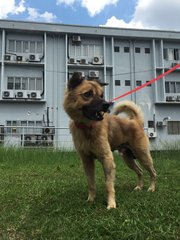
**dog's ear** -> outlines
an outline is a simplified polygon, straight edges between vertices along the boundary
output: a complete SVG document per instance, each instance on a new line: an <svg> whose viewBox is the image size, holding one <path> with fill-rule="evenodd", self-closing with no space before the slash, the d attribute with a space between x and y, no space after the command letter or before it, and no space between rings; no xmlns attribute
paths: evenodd
<svg viewBox="0 0 180 240"><path fill-rule="evenodd" d="M102 87L105 86L109 85L109 83L99 82L99 83Z"/></svg>
<svg viewBox="0 0 180 240"><path fill-rule="evenodd" d="M101 82L101 81L96 79L96 81L99 85L103 87L109 85L109 83Z"/></svg>
<svg viewBox="0 0 180 240"><path fill-rule="evenodd" d="M68 84L68 89L71 90L75 88L79 85L81 84L84 79L83 79L81 74L78 72L74 72L71 78L69 79Z"/></svg>

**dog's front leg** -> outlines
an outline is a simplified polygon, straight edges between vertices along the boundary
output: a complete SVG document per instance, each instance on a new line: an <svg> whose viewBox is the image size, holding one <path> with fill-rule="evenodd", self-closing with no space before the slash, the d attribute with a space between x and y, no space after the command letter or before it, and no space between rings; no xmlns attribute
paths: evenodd
<svg viewBox="0 0 180 240"><path fill-rule="evenodd" d="M84 169L85 174L87 179L88 186L88 190L89 192L87 201L93 202L95 198L96 194L95 177L95 164L94 159L81 153L82 154L80 154Z"/></svg>
<svg viewBox="0 0 180 240"><path fill-rule="evenodd" d="M115 165L113 155L111 151L109 153L102 158L101 158L104 171L106 184L107 194L107 209L116 208L115 193L114 185L115 177Z"/></svg>

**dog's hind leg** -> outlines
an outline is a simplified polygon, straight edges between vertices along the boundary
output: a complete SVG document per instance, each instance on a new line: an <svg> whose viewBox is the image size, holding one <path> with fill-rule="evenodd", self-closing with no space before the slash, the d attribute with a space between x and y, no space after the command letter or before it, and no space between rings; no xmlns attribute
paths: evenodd
<svg viewBox="0 0 180 240"><path fill-rule="evenodd" d="M88 187L88 192L89 192L87 201L92 202L94 201L96 194L95 177L95 160L91 157L87 156L83 154L80 154L83 165L84 171L87 179Z"/></svg>
<svg viewBox="0 0 180 240"><path fill-rule="evenodd" d="M133 156L133 155L128 153L129 150L127 149L124 150L126 151L119 151L119 153L123 159L124 161L130 169L132 169L137 175L138 179L137 186L133 189L136 190L141 190L143 187L143 175L142 170L137 164Z"/></svg>
<svg viewBox="0 0 180 240"><path fill-rule="evenodd" d="M148 189L148 191L154 192L155 190L156 174L156 170L154 169L153 162L151 155L149 151L149 150L145 149L147 150L142 150L138 149L138 152L136 149L136 155L141 165L149 172L150 176L150 185Z"/></svg>

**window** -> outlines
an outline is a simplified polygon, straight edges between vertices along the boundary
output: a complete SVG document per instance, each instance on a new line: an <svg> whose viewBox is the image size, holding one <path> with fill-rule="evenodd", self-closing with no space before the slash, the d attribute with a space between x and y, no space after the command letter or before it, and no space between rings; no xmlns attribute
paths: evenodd
<svg viewBox="0 0 180 240"><path fill-rule="evenodd" d="M172 93L176 93L176 86L175 82L170 82L170 92Z"/></svg>
<svg viewBox="0 0 180 240"><path fill-rule="evenodd" d="M40 78L36 78L36 90L42 90L43 88L42 78L38 77Z"/></svg>
<svg viewBox="0 0 180 240"><path fill-rule="evenodd" d="M148 85L147 86L147 87L151 87L151 84L150 84ZM149 81L146 81L147 84Z"/></svg>
<svg viewBox="0 0 180 240"><path fill-rule="evenodd" d="M29 89L28 84L28 78L26 77L22 77L22 90L24 90Z"/></svg>
<svg viewBox="0 0 180 240"><path fill-rule="evenodd" d="M9 40L9 50L10 54L11 52L15 52L15 40Z"/></svg>
<svg viewBox="0 0 180 240"><path fill-rule="evenodd" d="M179 60L179 49L174 49L174 60Z"/></svg>
<svg viewBox="0 0 180 240"><path fill-rule="evenodd" d="M164 48L163 51L163 58L166 60L172 60L170 61L176 60L180 60L180 49L175 48L177 49L169 48Z"/></svg>
<svg viewBox="0 0 180 240"><path fill-rule="evenodd" d="M130 80L125 80L125 86L130 86L131 84L130 85Z"/></svg>
<svg viewBox="0 0 180 240"><path fill-rule="evenodd" d="M43 52L43 42L41 41L34 41L18 40L8 40L8 47L7 52L14 53L37 53L42 54Z"/></svg>
<svg viewBox="0 0 180 240"><path fill-rule="evenodd" d="M145 54L149 54L150 52L150 48L145 48Z"/></svg>
<svg viewBox="0 0 180 240"><path fill-rule="evenodd" d="M129 47L124 47L124 51L125 53L129 53L130 49Z"/></svg>
<svg viewBox="0 0 180 240"><path fill-rule="evenodd" d="M19 77L15 77L15 88L16 90L20 90L21 88L21 78Z"/></svg>
<svg viewBox="0 0 180 240"><path fill-rule="evenodd" d="M37 53L42 53L43 51L42 42L37 42Z"/></svg>
<svg viewBox="0 0 180 240"><path fill-rule="evenodd" d="M140 53L140 47L136 47L135 49L135 53Z"/></svg>
<svg viewBox="0 0 180 240"><path fill-rule="evenodd" d="M34 77L32 78L33 77L29 78L29 90L36 90L35 87L35 78Z"/></svg>
<svg viewBox="0 0 180 240"><path fill-rule="evenodd" d="M7 88L7 89L12 90L14 89L14 77L8 77Z"/></svg>
<svg viewBox="0 0 180 240"><path fill-rule="evenodd" d="M120 86L121 84L120 80L115 80L115 86Z"/></svg>
<svg viewBox="0 0 180 240"><path fill-rule="evenodd" d="M180 82L176 82L176 93L180 93Z"/></svg>
<svg viewBox="0 0 180 240"><path fill-rule="evenodd" d="M21 45L21 41L17 40L19 41L16 41L16 51L17 53L21 53L22 51Z"/></svg>
<svg viewBox="0 0 180 240"><path fill-rule="evenodd" d="M164 49L163 50L163 58L167 60L168 60L168 49L166 48Z"/></svg>
<svg viewBox="0 0 180 240"><path fill-rule="evenodd" d="M167 127L169 128L167 128L169 136L170 135L180 135L180 121L168 121L167 123Z"/></svg>
<svg viewBox="0 0 180 240"><path fill-rule="evenodd" d="M23 41L23 53L28 53L29 51L29 46L28 41Z"/></svg>
<svg viewBox="0 0 180 240"><path fill-rule="evenodd" d="M136 86L141 86L142 85L142 81L138 80L137 82L136 80Z"/></svg>
<svg viewBox="0 0 180 240"><path fill-rule="evenodd" d="M154 125L154 121L150 120L148 122L148 128L154 128L155 126Z"/></svg>
<svg viewBox="0 0 180 240"><path fill-rule="evenodd" d="M43 81L42 77L8 77L7 80L7 89L10 90L38 90L42 91L43 89Z"/></svg>
<svg viewBox="0 0 180 240"><path fill-rule="evenodd" d="M35 53L35 43L36 42L32 41L30 43L30 53Z"/></svg>
<svg viewBox="0 0 180 240"><path fill-rule="evenodd" d="M165 92L168 93L180 93L180 82L173 82L167 81L169 82L165 82Z"/></svg>
<svg viewBox="0 0 180 240"><path fill-rule="evenodd" d="M114 46L114 52L120 52L120 47L118 46Z"/></svg>
<svg viewBox="0 0 180 240"><path fill-rule="evenodd" d="M26 120L17 121L11 120L7 120L6 123L7 129L6 127L6 132L8 133L12 133L31 134L41 134L42 132L42 125L43 127L42 121L38 120L37 121L29 120L30 121ZM18 126L18 128L15 127Z"/></svg>
<svg viewBox="0 0 180 240"><path fill-rule="evenodd" d="M6 132L9 133L16 133L17 128L16 130L16 128L17 124L18 126L17 121L6 121L6 127L7 125Z"/></svg>
<svg viewBox="0 0 180 240"><path fill-rule="evenodd" d="M88 45L82 45L82 56L88 56Z"/></svg>

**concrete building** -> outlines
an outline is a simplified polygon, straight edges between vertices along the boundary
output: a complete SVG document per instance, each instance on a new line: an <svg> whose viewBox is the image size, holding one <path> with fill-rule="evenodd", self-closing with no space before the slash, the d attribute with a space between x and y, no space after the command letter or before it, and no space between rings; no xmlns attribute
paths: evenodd
<svg viewBox="0 0 180 240"><path fill-rule="evenodd" d="M105 99L109 100L141 85L163 73L180 62L180 32L166 31L111 28L54 24L0 20L0 134L1 144L8 145L14 144L20 146L42 146L65 147L73 146L68 127L69 120L62 107L65 85L74 71L81 72L83 76L90 79L95 77L110 84L105 89ZM129 95L122 100L129 99L141 106L145 116L145 130L149 136L152 148L165 148L170 145L178 144L180 140L180 68L165 77L135 93Z"/></svg>

